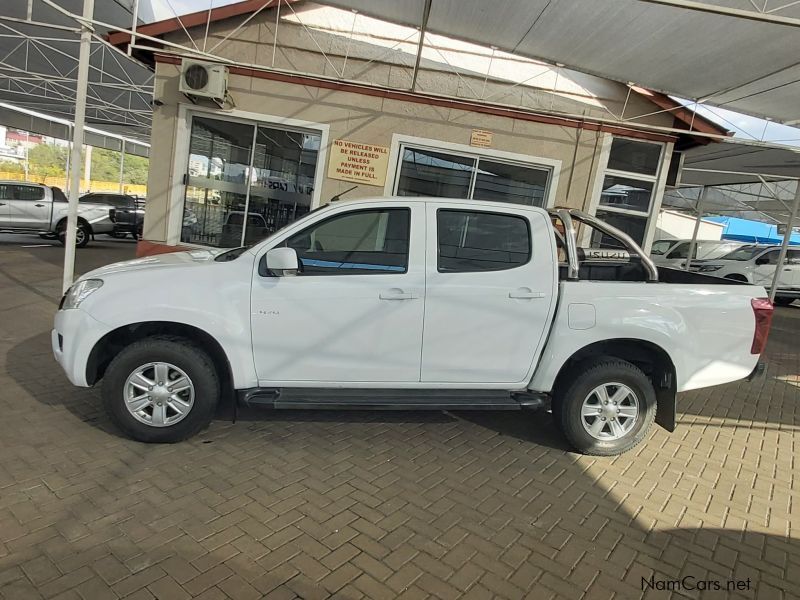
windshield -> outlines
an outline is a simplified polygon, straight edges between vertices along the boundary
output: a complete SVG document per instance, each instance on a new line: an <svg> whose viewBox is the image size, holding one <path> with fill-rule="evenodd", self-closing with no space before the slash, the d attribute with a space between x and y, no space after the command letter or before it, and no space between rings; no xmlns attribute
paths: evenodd
<svg viewBox="0 0 800 600"><path fill-rule="evenodd" d="M651 255L663 255L667 252L674 242L675 241L669 240L660 240L653 243L651 250Z"/></svg>
<svg viewBox="0 0 800 600"><path fill-rule="evenodd" d="M720 257L720 260L726 260L747 261L753 258L757 254L763 251L764 247L750 246L745 246Z"/></svg>

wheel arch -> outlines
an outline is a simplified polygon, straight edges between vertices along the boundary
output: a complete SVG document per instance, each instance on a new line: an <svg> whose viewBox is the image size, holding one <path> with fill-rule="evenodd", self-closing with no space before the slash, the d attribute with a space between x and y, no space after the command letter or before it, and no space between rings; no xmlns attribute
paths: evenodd
<svg viewBox="0 0 800 600"><path fill-rule="evenodd" d="M82 224L86 226L90 235L94 235L93 229L90 223L82 216L78 215L77 218L77 223ZM55 230L56 232L63 223L66 228L66 223L68 218L67 216L60 218L56 224Z"/></svg>
<svg viewBox="0 0 800 600"><path fill-rule="evenodd" d="M632 363L643 371L651 381L656 392L657 406L656 423L670 431L675 430L676 414L676 401L677 387L675 366L669 354L660 346L647 340L628 338L619 338L594 342L576 351L564 362L555 379L553 386L554 394L569 381L570 375L584 363L602 357L614 357Z"/></svg>
<svg viewBox="0 0 800 600"><path fill-rule="evenodd" d="M209 355L217 369L222 389L231 389L233 380L231 363L224 349L212 335L198 327L183 323L164 321L148 321L134 323L119 327L104 335L94 346L89 355L86 366L86 380L89 385L93 385L103 378L106 369L115 356L125 347L139 340L155 336L172 336L188 340L194 343Z"/></svg>

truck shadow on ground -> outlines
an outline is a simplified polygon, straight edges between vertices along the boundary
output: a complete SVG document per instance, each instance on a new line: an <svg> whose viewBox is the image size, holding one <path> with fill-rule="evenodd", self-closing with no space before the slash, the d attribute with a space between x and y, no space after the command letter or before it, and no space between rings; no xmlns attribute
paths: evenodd
<svg viewBox="0 0 800 600"><path fill-rule="evenodd" d="M399 516L397 531L408 530L404 546L424 549L444 580L456 575L456 563L482 573L488 567L499 572L500 581L515 582L518 589L558 591L562 597L578 597L586 588L628 598L646 595L700 597L703 585L723 586L736 579L740 598L785 598L800 581L800 541L788 536L742 530L761 520L740 502L720 497L709 507L728 511L726 517L703 515L703 501L687 499L685 489L647 489L625 465L636 467L635 454L615 459L595 459L570 453L547 413L460 411L453 414L433 411L318 411L246 409L240 412L238 424L230 426L228 413L222 409L211 429L194 439L175 446L144 445L120 439L109 467L93 475L96 484L91 501L77 494L58 507L56 528L67 530L76 523L92 523L114 512L141 516L141 523L153 523L153 535L115 539L116 547L142 569L172 556L195 561L199 551L194 522L168 528L176 537L165 545L157 527L198 502L198 486L208 495L250 481L245 500L269 509L290 480L309 504L294 503L301 530L308 519L309 531L323 531L311 515L313 500L341 494L343 485L372 490L369 505ZM52 365L49 336L43 332L8 349L6 372L23 391L44 406L63 406L78 419L113 436L122 437L104 415L97 390L73 389ZM229 557L222 548L209 551L207 562L221 561L238 575L263 571L254 581L262 594L278 588L304 598L332 593L307 577L280 575L270 565L281 549L270 550L260 533L245 527L241 547L253 550ZM171 475L162 484L172 501L160 502L162 492L138 497L123 491L139 489L143 478L162 471ZM702 416L730 418L731 401L718 401L685 403ZM68 542L76 564L98 553L91 535ZM737 405L762 393L754 384L741 384L731 392ZM19 564L30 559L25 550L0 558L0 563ZM787 425L795 425L794 412L777 411L774 418ZM670 455L639 470L669 466ZM689 507L689 513L675 513L670 498ZM797 399L797 387L778 390L788 399ZM515 569L509 566L513 546L521 557ZM306 470L328 476L305 482ZM383 552L384 537L377 536L373 552ZM702 522L724 522L727 528L705 528ZM344 589L336 597L357 597ZM792 370L788 363L775 373ZM688 526L663 528L665 523Z"/></svg>

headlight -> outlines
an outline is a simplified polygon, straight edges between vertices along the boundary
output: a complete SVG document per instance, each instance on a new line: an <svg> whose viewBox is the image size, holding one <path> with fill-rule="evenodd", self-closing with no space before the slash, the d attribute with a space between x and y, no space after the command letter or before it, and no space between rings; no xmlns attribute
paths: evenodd
<svg viewBox="0 0 800 600"><path fill-rule="evenodd" d="M63 310L78 308L81 303L90 295L103 285L103 281L99 279L88 279L80 281L72 286L67 292L61 307Z"/></svg>
<svg viewBox="0 0 800 600"><path fill-rule="evenodd" d="M711 272L716 271L722 268L722 265L703 265L698 268L699 272Z"/></svg>

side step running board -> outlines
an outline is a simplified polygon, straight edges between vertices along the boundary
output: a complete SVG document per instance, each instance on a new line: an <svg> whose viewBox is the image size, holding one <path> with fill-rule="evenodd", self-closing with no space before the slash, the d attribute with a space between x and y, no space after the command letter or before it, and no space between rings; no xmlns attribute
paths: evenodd
<svg viewBox="0 0 800 600"><path fill-rule="evenodd" d="M479 390L393 389L349 389L305 388L252 388L238 391L239 402L247 406L259 406L286 409L312 409L419 410L519 410L524 409L535 410L545 407L547 399L546 395L527 392L511 393L505 391Z"/></svg>

